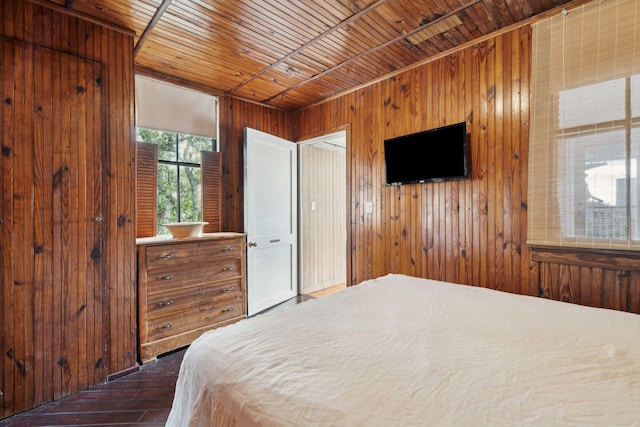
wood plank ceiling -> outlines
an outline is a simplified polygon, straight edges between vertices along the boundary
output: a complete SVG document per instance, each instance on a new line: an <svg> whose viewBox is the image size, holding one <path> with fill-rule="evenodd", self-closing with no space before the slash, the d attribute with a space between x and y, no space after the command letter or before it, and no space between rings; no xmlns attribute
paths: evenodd
<svg viewBox="0 0 640 427"><path fill-rule="evenodd" d="M41 4L48 4L71 13L132 31L135 35L135 72L156 76L202 88L219 95L224 94L286 110L294 110L362 85L503 28L562 5L570 0L234 0L31 0Z"/></svg>

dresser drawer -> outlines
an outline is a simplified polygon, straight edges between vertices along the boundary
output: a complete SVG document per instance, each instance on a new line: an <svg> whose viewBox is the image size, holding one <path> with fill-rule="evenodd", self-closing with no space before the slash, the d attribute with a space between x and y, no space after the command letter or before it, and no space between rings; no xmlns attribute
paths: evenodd
<svg viewBox="0 0 640 427"><path fill-rule="evenodd" d="M242 242L237 240L220 241L192 242L168 245L148 247L146 255L147 271L150 273L156 270L162 270L186 267L193 269L203 264L226 258L233 258L242 256Z"/></svg>
<svg viewBox="0 0 640 427"><path fill-rule="evenodd" d="M215 303L198 307L188 311L184 311L171 315L148 320L148 340L156 340L178 334L205 326L212 325L227 320L243 316L242 300L223 300Z"/></svg>
<svg viewBox="0 0 640 427"><path fill-rule="evenodd" d="M209 262L196 266L190 266L190 268L174 269L157 269L154 271L147 271L147 296L150 297L157 294L163 294L167 295L181 288L199 286L207 286L213 282L228 281L242 276L242 259L234 259L222 260L215 262Z"/></svg>
<svg viewBox="0 0 640 427"><path fill-rule="evenodd" d="M212 285L189 287L181 287L165 293L159 293L147 298L147 316L149 320L176 314L187 311L200 309L199 307L230 300L242 300L243 294L240 278L236 280L228 281Z"/></svg>

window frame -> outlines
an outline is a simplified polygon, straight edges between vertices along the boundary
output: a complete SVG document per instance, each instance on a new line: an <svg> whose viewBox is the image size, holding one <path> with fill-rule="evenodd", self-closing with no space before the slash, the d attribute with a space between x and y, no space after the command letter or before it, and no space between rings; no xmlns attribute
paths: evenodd
<svg viewBox="0 0 640 427"><path fill-rule="evenodd" d="M140 143L156 145L155 166L155 208L156 212L154 216L155 223L154 232L158 235L162 235L169 234L165 227L163 227L158 218L159 212L158 205L159 199L160 183L158 177L158 172L160 165L165 165L176 168L176 181L175 186L177 195L176 204L177 222L183 222L183 209L181 173L181 168L188 167L199 169L200 171L199 183L200 187L200 210L199 221L204 221L204 200L207 194L203 185L204 174L207 173L204 169L203 152L218 153L218 143L217 139L209 136L204 136L190 135L178 132L163 130L136 127L136 144ZM208 147L211 150L200 150L200 162L198 163L191 161L180 160L180 144L182 140L189 137L203 138L208 141ZM165 152L172 152L175 156L175 160L162 159L158 154L160 145L159 140L147 141L140 137L140 130L146 130L171 135L172 147L172 151ZM212 224L209 228L213 231L219 231L221 224ZM219 210L209 213L219 219L220 214ZM215 198L219 198L219 195L209 195ZM142 236L138 235L138 237L151 237L149 236ZM149 233L147 230L143 233Z"/></svg>
<svg viewBox="0 0 640 427"><path fill-rule="evenodd" d="M564 140L592 135L606 134L618 131L624 131L625 155L622 159L625 163L625 238L610 237L578 236L565 234L561 226L561 239L574 239L580 242L601 241L618 241L630 246L633 242L631 190L631 156L632 132L634 128L640 130L640 116L633 117L631 105L631 80L633 76L624 76L624 118L585 124L562 128L559 123L555 134L556 146L561 145ZM557 110L556 117L560 117L560 98L555 106ZM575 161L573 165L584 166ZM582 212L586 217L587 207ZM561 218L564 213L560 212Z"/></svg>

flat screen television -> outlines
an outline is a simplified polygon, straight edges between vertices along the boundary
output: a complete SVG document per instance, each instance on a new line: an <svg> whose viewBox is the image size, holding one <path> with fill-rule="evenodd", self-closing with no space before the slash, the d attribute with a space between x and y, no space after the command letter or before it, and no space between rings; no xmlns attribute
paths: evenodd
<svg viewBox="0 0 640 427"><path fill-rule="evenodd" d="M384 140L384 154L387 185L397 185L413 183L434 182L449 180L463 179L468 177L468 150L467 145L466 122L455 124Z"/></svg>

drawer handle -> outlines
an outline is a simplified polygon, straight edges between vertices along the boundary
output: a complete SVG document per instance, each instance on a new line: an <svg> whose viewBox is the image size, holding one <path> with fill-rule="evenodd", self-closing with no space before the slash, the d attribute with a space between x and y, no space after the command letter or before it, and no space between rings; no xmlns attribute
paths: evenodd
<svg viewBox="0 0 640 427"><path fill-rule="evenodd" d="M231 251L235 251L235 246L228 246L221 249L223 250L221 251L226 252Z"/></svg>
<svg viewBox="0 0 640 427"><path fill-rule="evenodd" d="M220 312L224 313L234 311L235 309L234 307L230 307L225 309L224 309Z"/></svg>
<svg viewBox="0 0 640 427"><path fill-rule="evenodd" d="M224 288L220 291L225 292L230 292L234 290L234 287L226 287L228 288Z"/></svg>
<svg viewBox="0 0 640 427"><path fill-rule="evenodd" d="M164 275L166 276L161 276L157 279L162 280L168 280L172 279L172 275Z"/></svg>
<svg viewBox="0 0 640 427"><path fill-rule="evenodd" d="M232 266L228 266L228 267L223 268L223 271L233 271L236 269Z"/></svg>
<svg viewBox="0 0 640 427"><path fill-rule="evenodd" d="M158 255L158 259L170 259L174 258L174 255L171 253L165 255L159 256Z"/></svg>
<svg viewBox="0 0 640 427"><path fill-rule="evenodd" d="M165 302L159 302L158 305L159 307L163 307L172 305L174 302L174 300L169 300Z"/></svg>
<svg viewBox="0 0 640 427"><path fill-rule="evenodd" d="M168 324L160 326L157 327L158 330L161 330L170 328L174 325L171 323Z"/></svg>

